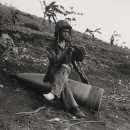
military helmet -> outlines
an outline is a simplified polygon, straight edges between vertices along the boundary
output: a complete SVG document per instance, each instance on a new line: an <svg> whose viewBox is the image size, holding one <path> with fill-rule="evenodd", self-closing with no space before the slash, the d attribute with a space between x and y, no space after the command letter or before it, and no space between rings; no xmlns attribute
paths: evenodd
<svg viewBox="0 0 130 130"><path fill-rule="evenodd" d="M64 20L60 20L56 23L55 28L54 36L57 37L58 36L58 32L62 29L64 28L68 28L71 33L72 28L70 24L66 21Z"/></svg>

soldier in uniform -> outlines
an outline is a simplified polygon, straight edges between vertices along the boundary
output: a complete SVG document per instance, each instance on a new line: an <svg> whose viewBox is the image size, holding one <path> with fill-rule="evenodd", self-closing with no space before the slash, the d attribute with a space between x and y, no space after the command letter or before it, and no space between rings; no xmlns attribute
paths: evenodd
<svg viewBox="0 0 130 130"><path fill-rule="evenodd" d="M82 53L85 52L83 48L81 46L79 50L78 47L74 45L72 45L69 39L69 35L71 32L72 28L67 21L63 20L59 20L56 24L55 29L55 34L54 32L55 38L54 42L50 44L47 48L47 53L49 61L49 64L48 69L44 77L43 81L51 84L51 92L47 94L43 94L45 98L49 100L53 100L56 98L61 98L65 104L66 110L75 116L81 118L85 117L85 116L80 109L69 87L68 82L68 78L71 73L73 69L75 69L79 75L83 83L89 84L88 80L85 74L82 69L78 66L78 61L82 61L84 57L83 57ZM76 57L76 54L80 54L82 55L77 55ZM75 52L78 51L78 53Z"/></svg>

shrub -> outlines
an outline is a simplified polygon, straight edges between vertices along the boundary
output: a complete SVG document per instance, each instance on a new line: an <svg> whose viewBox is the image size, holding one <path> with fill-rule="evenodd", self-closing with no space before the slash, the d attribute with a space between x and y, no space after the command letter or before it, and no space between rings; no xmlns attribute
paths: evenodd
<svg viewBox="0 0 130 130"><path fill-rule="evenodd" d="M31 28L33 30L40 31L38 26L34 23L25 23L24 26L28 28Z"/></svg>

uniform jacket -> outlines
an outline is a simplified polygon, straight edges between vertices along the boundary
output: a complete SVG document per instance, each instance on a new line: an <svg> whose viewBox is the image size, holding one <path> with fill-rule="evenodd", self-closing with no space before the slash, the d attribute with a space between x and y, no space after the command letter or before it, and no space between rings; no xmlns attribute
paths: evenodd
<svg viewBox="0 0 130 130"><path fill-rule="evenodd" d="M63 55L62 54L66 47L70 46L71 44L70 40L69 42L68 40L65 44L65 48L63 50L57 43L57 41L53 41L55 42L51 44L47 47L47 52L49 61L49 65L43 80L45 82L51 82L52 84L53 80L53 77L55 73L55 72L59 70L62 64L66 64L71 66L71 68L76 70L76 71L79 75L83 83L89 84L86 76L81 67L79 67L79 66L73 59L70 54L68 54L64 56L59 60L57 60L57 56L59 55Z"/></svg>

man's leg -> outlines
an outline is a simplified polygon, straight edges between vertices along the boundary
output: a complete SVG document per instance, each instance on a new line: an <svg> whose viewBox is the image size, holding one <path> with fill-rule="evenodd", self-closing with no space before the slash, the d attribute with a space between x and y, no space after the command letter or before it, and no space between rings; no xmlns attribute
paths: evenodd
<svg viewBox="0 0 130 130"><path fill-rule="evenodd" d="M65 106L69 112L73 114L74 116L79 117L85 117L85 116L78 107L78 105L74 98L74 97L71 90L68 85L68 77L71 71L70 69L72 68L68 68L64 66L62 66L60 70L57 72L56 73L54 76L54 81L52 85L52 89L51 92L46 95L45 96L44 94L45 98L52 99L50 100L54 99L55 96L59 97L57 98L62 98L63 102L64 102Z"/></svg>
<svg viewBox="0 0 130 130"><path fill-rule="evenodd" d="M74 97L71 90L70 89L68 85L68 81L66 81L64 85L64 88L62 92L62 98L67 109L69 110L74 107L77 107L78 105L74 98Z"/></svg>
<svg viewBox="0 0 130 130"><path fill-rule="evenodd" d="M84 118L85 116L81 111L79 108L77 103L75 99L74 98L73 94L69 86L68 85L68 80L67 80L64 85L64 88L62 92L62 95L61 95L66 108L67 108L69 112L75 116L80 118Z"/></svg>
<svg viewBox="0 0 130 130"><path fill-rule="evenodd" d="M53 95L50 91L50 93L44 94L42 95L48 100L53 100L55 98L54 93ZM45 82L45 85L49 88L51 88L52 84L49 82Z"/></svg>
<svg viewBox="0 0 130 130"><path fill-rule="evenodd" d="M64 85L66 81L67 80L70 73L70 69L69 71L68 68L67 68L63 66L62 65L61 69L54 74L54 80L52 84L51 85L52 88L50 93L46 94L43 94L45 98L49 100L53 100L56 95L59 99L61 94L61 93L64 87Z"/></svg>
<svg viewBox="0 0 130 130"><path fill-rule="evenodd" d="M54 80L52 84L52 88L51 92L54 94L59 98L60 98L62 90L64 89L64 85L66 81L67 79L68 81L68 77L71 71L71 68L67 68L63 66L62 66L60 70L54 74Z"/></svg>

